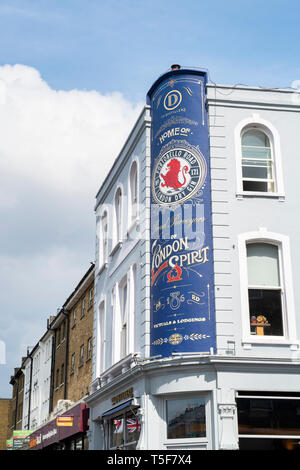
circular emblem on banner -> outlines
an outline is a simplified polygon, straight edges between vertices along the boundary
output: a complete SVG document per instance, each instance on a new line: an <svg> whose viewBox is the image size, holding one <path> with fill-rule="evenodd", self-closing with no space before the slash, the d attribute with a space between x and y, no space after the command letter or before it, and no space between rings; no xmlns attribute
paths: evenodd
<svg viewBox="0 0 300 470"><path fill-rule="evenodd" d="M158 204L165 205L169 205L181 203L194 196L203 185L207 174L207 167L205 159L198 149L189 145L183 146L175 143L171 148L162 150L156 160L153 171L152 178L152 194L154 199Z"/></svg>
<svg viewBox="0 0 300 470"><path fill-rule="evenodd" d="M174 334L170 336L169 340L170 344L175 345L180 344L183 340L183 339L182 335L178 334Z"/></svg>
<svg viewBox="0 0 300 470"><path fill-rule="evenodd" d="M182 100L182 96L180 92L177 90L172 90L165 96L164 101L164 106L166 110L172 110L178 107Z"/></svg>

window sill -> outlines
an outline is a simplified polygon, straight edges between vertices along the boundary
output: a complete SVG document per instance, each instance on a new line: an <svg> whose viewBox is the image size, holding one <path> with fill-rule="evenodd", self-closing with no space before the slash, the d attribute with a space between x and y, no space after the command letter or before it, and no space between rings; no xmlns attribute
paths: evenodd
<svg viewBox="0 0 300 470"><path fill-rule="evenodd" d="M244 191L240 192L236 192L236 198L241 201L244 197L247 198L255 197L256 198L267 198L276 199L280 201L284 201L285 199L285 195L281 193L262 192L248 191Z"/></svg>
<svg viewBox="0 0 300 470"><path fill-rule="evenodd" d="M106 269L108 264L106 260L106 263L105 261L99 269L97 275L98 273L98 276L102 274L102 272Z"/></svg>
<svg viewBox="0 0 300 470"><path fill-rule="evenodd" d="M272 346L281 345L289 346L291 350L298 350L299 348L300 342L298 341L279 337L275 337L259 336L254 335L247 338L246 338L242 341L242 345L244 349L251 349L252 345L268 345Z"/></svg>
<svg viewBox="0 0 300 470"><path fill-rule="evenodd" d="M136 217L131 223L131 224L128 229L127 232L127 237L130 237L132 233L139 225L139 217Z"/></svg>
<svg viewBox="0 0 300 470"><path fill-rule="evenodd" d="M116 252L122 247L122 241L119 241L112 250L110 254L110 257L113 257Z"/></svg>

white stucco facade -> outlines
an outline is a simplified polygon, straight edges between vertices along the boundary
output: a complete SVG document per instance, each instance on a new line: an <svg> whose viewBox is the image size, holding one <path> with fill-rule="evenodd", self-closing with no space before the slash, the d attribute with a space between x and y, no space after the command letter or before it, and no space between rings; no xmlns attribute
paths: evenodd
<svg viewBox="0 0 300 470"><path fill-rule="evenodd" d="M23 430L27 429L34 430L39 427L47 421L49 417L49 406L50 392L51 372L52 350L53 333L50 329L46 333L35 347L28 355L27 359L23 362L24 370L24 394L23 417ZM29 414L31 418L27 418Z"/></svg>
<svg viewBox="0 0 300 470"><path fill-rule="evenodd" d="M295 411L300 405L300 357L299 270L300 250L298 241L300 230L296 215L299 199L297 143L300 120L300 106L294 91L288 90L273 90L251 87L208 85L206 92L209 121L214 277L216 332L216 351L212 354L186 354L163 358L150 358L150 191L151 185L150 162L150 107L146 106L96 198L96 219L97 223L96 248L93 379L91 393L86 401L90 407L90 449L106 449L118 447L144 449L228 449L251 448L262 444L272 446L300 438L300 424L295 412L292 430L282 426L275 432L254 429L248 415L251 411L259 421L253 406L254 400L268 417L267 407L290 406ZM263 290L251 282L247 264L247 249L250 244L277 247L280 284L270 288L279 293L282 303L280 333L262 334L258 326L250 326L249 295ZM272 182L268 191L254 191L245 181L241 141L244 131L259 129L267 135L272 157ZM186 400L199 403L206 420L202 436L173 438L168 433L168 411L176 400L186 406ZM141 426L137 441L118 444L111 432L112 421L127 412L137 416ZM139 212L133 221L130 211L130 170L136 161ZM116 240L115 202L119 187L122 195L122 237ZM126 322L122 321L122 302L124 295L126 285ZM121 354L122 333L126 336L125 354ZM103 233L107 234L107 243L103 243ZM105 221L104 233L101 221Z"/></svg>

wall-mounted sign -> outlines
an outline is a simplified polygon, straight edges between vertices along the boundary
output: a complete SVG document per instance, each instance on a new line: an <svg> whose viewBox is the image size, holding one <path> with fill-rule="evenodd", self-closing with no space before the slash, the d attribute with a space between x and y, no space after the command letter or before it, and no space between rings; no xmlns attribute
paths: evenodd
<svg viewBox="0 0 300 470"><path fill-rule="evenodd" d="M201 71L178 70L168 73L158 79L148 93L148 102L151 106L152 127L151 134L151 298L151 356L160 355L164 357L177 353L200 352L209 352L215 347L214 285L212 235L210 172L208 126L205 99L206 73Z"/></svg>
<svg viewBox="0 0 300 470"><path fill-rule="evenodd" d="M57 416L56 420L56 424L58 427L69 426L73 426L73 416Z"/></svg>
<svg viewBox="0 0 300 470"><path fill-rule="evenodd" d="M130 388L125 391L121 393L116 396L112 397L111 402L112 400L112 404L115 404L119 402L129 398L133 398L133 388Z"/></svg>

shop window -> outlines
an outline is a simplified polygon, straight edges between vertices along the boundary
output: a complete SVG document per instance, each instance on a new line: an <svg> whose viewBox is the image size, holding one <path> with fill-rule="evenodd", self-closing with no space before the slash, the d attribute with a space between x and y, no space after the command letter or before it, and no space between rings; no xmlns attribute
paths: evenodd
<svg viewBox="0 0 300 470"><path fill-rule="evenodd" d="M282 303L282 291L279 257L279 253L278 246L266 243L251 243L247 245L248 288L248 294L251 335L284 336L283 306Z"/></svg>
<svg viewBox="0 0 300 470"><path fill-rule="evenodd" d="M113 418L109 420L110 449L115 449L132 450L136 449L136 446L139 439L141 428L141 424L137 415L133 411L129 411Z"/></svg>
<svg viewBox="0 0 300 470"><path fill-rule="evenodd" d="M238 394L237 400L238 420L238 428L240 444L240 448L251 448L251 442L249 440L255 439L257 448L265 449L266 444L271 448L276 448L276 444L273 440L265 441L266 438L282 439L282 442L277 445L283 449L288 445L288 440L290 440L290 445L294 446L293 438L297 437L299 442L300 434L300 397L292 396L276 393L269 392L269 394L256 392L253 396L247 395L247 391L242 394ZM252 441L253 446L255 441Z"/></svg>
<svg viewBox="0 0 300 470"><path fill-rule="evenodd" d="M243 189L244 191L267 192L275 193L275 183L274 164L273 153L269 138L265 132L257 128L250 128L242 133L242 169Z"/></svg>
<svg viewBox="0 0 300 470"><path fill-rule="evenodd" d="M167 439L196 438L201 438L206 437L206 423L205 402L205 398L184 398L180 399L168 399L166 404L167 408L166 412L167 416Z"/></svg>

